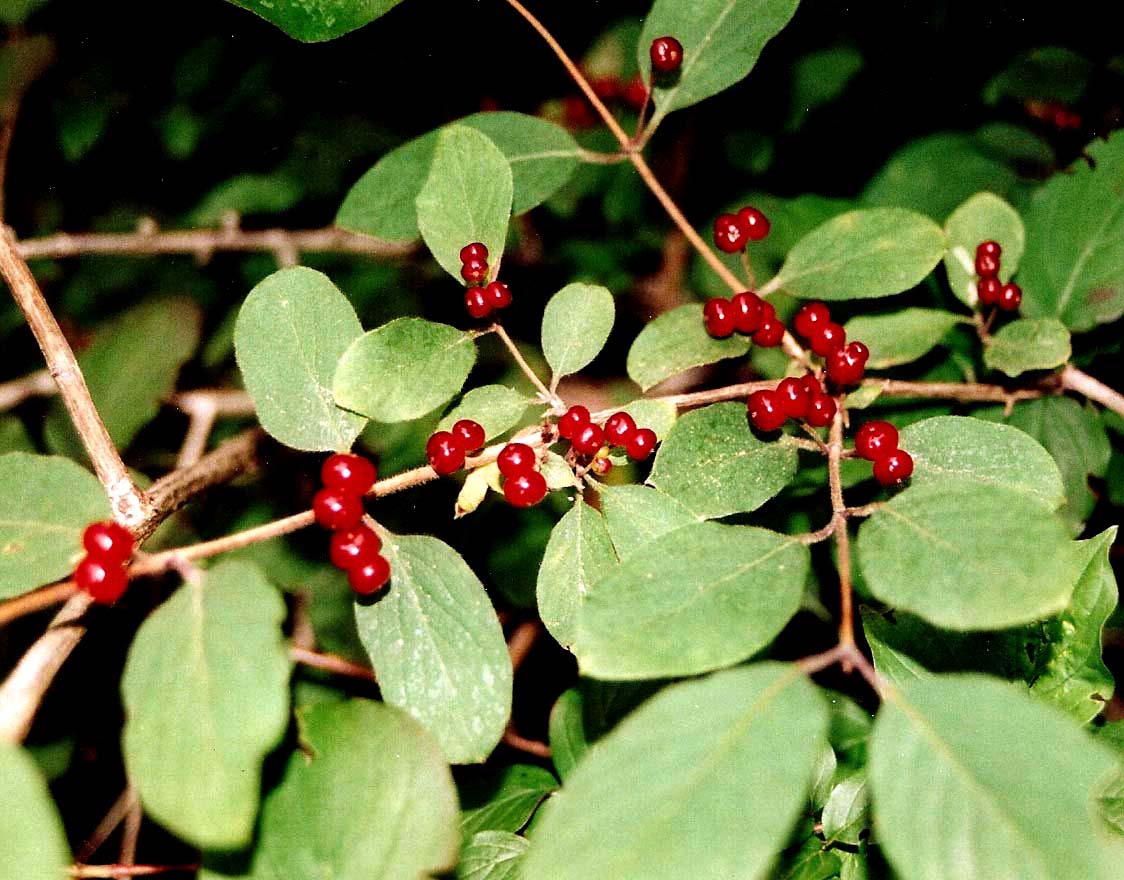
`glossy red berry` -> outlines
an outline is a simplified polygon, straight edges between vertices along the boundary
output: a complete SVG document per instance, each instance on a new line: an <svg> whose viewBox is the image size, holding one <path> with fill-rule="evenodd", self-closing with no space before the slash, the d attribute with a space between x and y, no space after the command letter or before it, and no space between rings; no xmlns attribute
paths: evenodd
<svg viewBox="0 0 1124 880"><path fill-rule="evenodd" d="M830 320L815 327L810 335L806 337L814 353L825 358L844 347L846 339L845 329L839 324Z"/></svg>
<svg viewBox="0 0 1124 880"><path fill-rule="evenodd" d="M517 442L506 444L497 457L497 464L500 471L505 477L514 477L534 471L537 462L535 452L528 444Z"/></svg>
<svg viewBox="0 0 1124 880"><path fill-rule="evenodd" d="M714 240L717 247L725 253L731 254L744 250L748 240L748 231L742 222L736 215L727 213L719 216L716 220L714 226Z"/></svg>
<svg viewBox="0 0 1124 880"><path fill-rule="evenodd" d="M558 427L559 435L564 439L572 439L582 427L590 423L590 411L583 405L573 405L558 419Z"/></svg>
<svg viewBox="0 0 1124 880"><path fill-rule="evenodd" d="M466 261L462 264L461 273L462 278L469 284L478 284L482 282L486 279L488 272L488 265L486 261L480 259L474 258Z"/></svg>
<svg viewBox="0 0 1124 880"><path fill-rule="evenodd" d="M485 429L474 420L462 419L454 423L451 431L461 442L462 448L468 453L472 453L481 449L484 445L486 438Z"/></svg>
<svg viewBox="0 0 1124 880"><path fill-rule="evenodd" d="M522 508L533 506L541 501L547 493L547 484L542 474L536 471L529 471L506 478L503 487L505 497L512 506Z"/></svg>
<svg viewBox="0 0 1124 880"><path fill-rule="evenodd" d="M914 467L913 459L906 451L898 449L885 455L874 463L873 472L876 479L884 486L892 486L902 483L912 475Z"/></svg>
<svg viewBox="0 0 1124 880"><path fill-rule="evenodd" d="M330 560L335 567L347 571L371 561L378 555L382 545L381 541L376 533L364 524L354 528L335 531L330 539L329 552Z"/></svg>
<svg viewBox="0 0 1124 880"><path fill-rule="evenodd" d="M329 530L351 529L359 525L364 514L364 507L360 496L348 493L338 489L325 488L316 493L313 500L313 511L316 522Z"/></svg>
<svg viewBox="0 0 1124 880"><path fill-rule="evenodd" d="M111 564L123 564L131 558L135 549L135 539L129 530L114 521L94 522L87 526L82 535L82 545L89 555L101 561Z"/></svg>
<svg viewBox="0 0 1124 880"><path fill-rule="evenodd" d="M809 340L815 336L818 329L828 324L831 320L829 308L823 302L812 302L804 305L798 310L793 320L793 327L800 336Z"/></svg>
<svg viewBox="0 0 1124 880"><path fill-rule="evenodd" d="M1000 260L998 255L978 252L975 259L975 266L976 274L982 278L991 277L998 274L1000 267Z"/></svg>
<svg viewBox="0 0 1124 880"><path fill-rule="evenodd" d="M492 310L507 308L512 302L512 296L509 288L507 284L499 281L492 281L483 288L484 299Z"/></svg>
<svg viewBox="0 0 1124 880"><path fill-rule="evenodd" d="M78 588L89 595L98 604L111 604L117 601L127 588L128 578L126 570L122 564L108 561L99 557L87 555L78 565L74 573L74 579Z"/></svg>
<svg viewBox="0 0 1124 880"><path fill-rule="evenodd" d="M822 385L815 375L808 373L800 378L801 382L810 395L823 394L824 390Z"/></svg>
<svg viewBox="0 0 1124 880"><path fill-rule="evenodd" d="M747 407L750 421L754 428L764 432L769 432L777 430L782 427L787 419L778 392L770 390L760 390L752 393L749 397Z"/></svg>
<svg viewBox="0 0 1124 880"><path fill-rule="evenodd" d="M680 68L683 58L683 48L681 44L675 37L665 36L653 40L650 49L650 57L653 70L660 74L672 74Z"/></svg>
<svg viewBox="0 0 1124 880"><path fill-rule="evenodd" d="M643 108L646 104L648 99L648 90L643 78L641 75L637 74L634 78L627 83L624 88L621 96L625 103L638 110Z"/></svg>
<svg viewBox="0 0 1124 880"><path fill-rule="evenodd" d="M626 412L617 412L609 417L604 426L604 432L608 442L614 446L622 447L626 446L636 433L638 429L635 421L631 415Z"/></svg>
<svg viewBox="0 0 1124 880"><path fill-rule="evenodd" d="M733 296L730 303L734 316L734 325L738 333L751 334L759 329L763 315L763 302L757 294L749 291L744 291Z"/></svg>
<svg viewBox="0 0 1124 880"><path fill-rule="evenodd" d="M805 420L810 427L823 427L829 425L835 416L837 409L836 400L821 391L810 395L807 415Z"/></svg>
<svg viewBox="0 0 1124 880"><path fill-rule="evenodd" d="M464 246L460 251L459 255L462 263L467 263L472 260L487 261L489 254L488 248L482 243L478 242L474 242Z"/></svg>
<svg viewBox="0 0 1124 880"><path fill-rule="evenodd" d="M580 429L574 436L571 442L575 451L583 455L595 455L606 443L606 436L604 431L599 425L587 424Z"/></svg>
<svg viewBox="0 0 1124 880"><path fill-rule="evenodd" d="M762 347L774 347L780 344L784 338L785 328L782 322L775 317L764 317L752 338L753 342Z"/></svg>
<svg viewBox="0 0 1124 880"><path fill-rule="evenodd" d="M736 320L734 308L729 300L721 297L716 297L707 301L703 308L704 321L708 334L715 338L727 338L734 332Z"/></svg>
<svg viewBox="0 0 1124 880"><path fill-rule="evenodd" d="M426 454L429 463L439 475L446 475L454 473L464 466L466 451L460 437L448 431L439 431L430 436L426 444Z"/></svg>
<svg viewBox="0 0 1124 880"><path fill-rule="evenodd" d="M386 585L390 578L391 572L389 563L382 555L375 555L372 559L361 564L353 567L348 571L348 581L353 591L358 594L366 596L376 593Z"/></svg>
<svg viewBox="0 0 1124 880"><path fill-rule="evenodd" d="M986 240L978 245L976 251L977 257L981 255L991 256L1000 259L1002 250L1000 244L993 240Z"/></svg>
<svg viewBox="0 0 1124 880"><path fill-rule="evenodd" d="M771 225L765 214L755 207L749 206L738 211L737 216L745 228L749 239L753 241L759 241L765 238L769 233Z"/></svg>
<svg viewBox="0 0 1124 880"><path fill-rule="evenodd" d="M827 359L827 376L837 386L845 386L854 385L861 381L865 372L865 365L869 357L869 350L862 342L852 342L845 347L832 352Z"/></svg>
<svg viewBox="0 0 1124 880"><path fill-rule="evenodd" d="M642 461L648 458L654 450L658 442L657 436L651 428L639 428L628 442L626 446L626 454L635 461Z"/></svg>
<svg viewBox="0 0 1124 880"><path fill-rule="evenodd" d="M998 302L1001 289L1004 287L1002 283L995 275L979 279L977 286L979 301L982 305L992 305Z"/></svg>
<svg viewBox="0 0 1124 880"><path fill-rule="evenodd" d="M855 450L859 456L873 462L878 460L898 448L899 434L897 430L891 423L884 421L871 421L862 425L855 434Z"/></svg>
<svg viewBox="0 0 1124 880"><path fill-rule="evenodd" d="M780 399L782 410L787 417L800 420L806 417L810 400L810 394L800 379L790 377L780 381L777 386L776 391Z"/></svg>
<svg viewBox="0 0 1124 880"><path fill-rule="evenodd" d="M1006 311L1017 311L1021 305L1022 297L1022 292L1020 287L1012 281L1002 286L997 297L997 304L1000 309Z"/></svg>
<svg viewBox="0 0 1124 880"><path fill-rule="evenodd" d="M471 317L478 319L485 317L490 313L491 308L483 289L478 287L470 287L465 291L464 298L466 309Z"/></svg>
<svg viewBox="0 0 1124 880"><path fill-rule="evenodd" d="M324 462L321 469L321 481L325 487L337 489L358 496L365 495L374 485L377 479L377 471L373 463L361 456L347 453L339 453L329 456Z"/></svg>

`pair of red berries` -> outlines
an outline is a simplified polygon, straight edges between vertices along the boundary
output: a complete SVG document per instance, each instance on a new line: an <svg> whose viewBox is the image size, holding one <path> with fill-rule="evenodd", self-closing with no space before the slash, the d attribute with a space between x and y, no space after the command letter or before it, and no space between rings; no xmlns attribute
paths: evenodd
<svg viewBox="0 0 1124 880"><path fill-rule="evenodd" d="M751 206L741 208L736 214L725 213L718 216L714 225L714 244L723 252L729 254L737 253L745 249L749 241L759 241L765 238L770 230L770 222L760 210Z"/></svg>
<svg viewBox="0 0 1124 880"><path fill-rule="evenodd" d="M612 414L602 426L593 423L588 409L580 404L570 407L560 418L558 424L559 436L570 441L574 451L581 455L596 456L607 446L623 447L630 459L642 461L650 457L658 442L657 434L649 428L639 428L630 414L622 411ZM595 462L595 469L600 473L606 473L609 467ZM606 457L599 459L608 464Z"/></svg>
<svg viewBox="0 0 1124 880"><path fill-rule="evenodd" d="M493 311L507 308L512 302L512 296L508 285L497 280L485 284L489 271L487 246L479 242L473 242L463 247L460 252L462 277L469 286L465 292L465 305L470 316L477 319L485 317Z"/></svg>
<svg viewBox="0 0 1124 880"><path fill-rule="evenodd" d="M899 433L893 425L884 421L871 421L861 426L855 434L855 450L859 456L873 463L874 476L882 486L893 486L902 483L912 475L915 463L909 453L899 448Z"/></svg>
<svg viewBox="0 0 1124 880"><path fill-rule="evenodd" d="M977 289L981 305L995 305L1000 309L1006 311L1017 311L1021 305L1022 295L1021 288L1013 282L1003 284L998 278L1001 262L1001 246L993 240L987 240L978 245L975 258L975 267L978 278Z"/></svg>
<svg viewBox="0 0 1124 880"><path fill-rule="evenodd" d="M703 309L704 321L708 334L715 338L728 338L734 331L752 336L753 342L763 347L774 347L780 344L784 337L785 327L777 317L774 306L749 290L734 295L731 299L716 297L708 300Z"/></svg>
<svg viewBox="0 0 1124 880"><path fill-rule="evenodd" d="M333 532L330 542L329 554L333 565L347 573L350 586L359 595L370 595L382 589L390 578L389 562L380 554L381 542L376 533L361 522L364 515L363 497L375 484L377 477L376 467L368 460L355 454L338 453L327 457L321 468L322 489L313 497L313 511L317 523Z"/></svg>
<svg viewBox="0 0 1124 880"><path fill-rule="evenodd" d="M793 321L793 330L807 341L813 352L824 359L828 379L836 386L843 387L858 384L864 376L866 364L870 354L869 349L863 343L855 341L848 344L844 328L832 320L829 308L823 302L811 302L801 307Z"/></svg>
<svg viewBox="0 0 1124 880"><path fill-rule="evenodd" d="M791 377L781 380L775 390L766 389L753 392L748 399L747 408L750 421L755 429L765 432L778 431L789 418L806 422L810 427L823 427L830 424L837 411L837 403L824 389L815 376L808 374L800 378Z"/></svg>
<svg viewBox="0 0 1124 880"><path fill-rule="evenodd" d="M459 470L464 466L466 457L479 451L484 445L486 438L485 429L478 423L468 418L456 421L450 431L439 431L430 436L426 445L426 453L429 463L440 476L449 475Z"/></svg>
<svg viewBox="0 0 1124 880"><path fill-rule="evenodd" d="M535 450L527 444L516 442L505 444L496 460L499 471L504 477L503 492L506 499L513 507L524 508L538 504L546 496L548 487L545 479L537 467L538 463Z"/></svg>
<svg viewBox="0 0 1124 880"><path fill-rule="evenodd" d="M665 36L653 40L650 49L650 58L653 71L658 75L669 76L675 73L680 69L683 59L683 47L679 40L671 36Z"/></svg>
<svg viewBox="0 0 1124 880"><path fill-rule="evenodd" d="M77 587L99 604L113 604L124 594L128 584L127 564L135 551L135 539L129 530L113 521L94 522L87 526L82 535L82 544L86 553L76 568L73 576Z"/></svg>

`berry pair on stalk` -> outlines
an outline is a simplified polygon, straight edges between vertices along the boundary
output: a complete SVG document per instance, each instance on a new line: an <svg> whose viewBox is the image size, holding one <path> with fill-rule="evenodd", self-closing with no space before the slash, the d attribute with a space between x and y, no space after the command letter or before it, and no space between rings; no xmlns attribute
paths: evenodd
<svg viewBox="0 0 1124 880"><path fill-rule="evenodd" d="M604 474L611 468L611 464L602 452L608 445L623 448L628 456L635 461L642 461L650 457L658 441L656 433L649 428L639 428L630 414L622 411L612 414L602 426L593 423L588 409L580 404L570 407L560 418L558 424L559 435L564 439L570 440L572 449L579 455L595 457L591 466L597 473Z"/></svg>
<svg viewBox="0 0 1124 880"><path fill-rule="evenodd" d="M790 377L782 380L775 389L764 389L753 392L748 399L747 406L750 422L758 431L769 432L779 430L789 418L803 422L812 427L823 427L830 424L837 411L837 403L825 390L815 376L809 374L799 378Z"/></svg>
<svg viewBox="0 0 1124 880"><path fill-rule="evenodd" d="M534 449L525 443L513 442L505 445L496 460L499 471L504 477L503 492L506 499L513 507L524 508L534 506L544 499L548 489L546 480L538 469L538 460Z"/></svg>
<svg viewBox="0 0 1124 880"><path fill-rule="evenodd" d="M477 453L484 445L486 438L485 429L478 423L468 418L456 421L450 431L438 431L431 435L426 444L427 459L438 475L444 476L454 473L462 468L468 455Z"/></svg>
<svg viewBox="0 0 1124 880"><path fill-rule="evenodd" d="M471 317L479 319L485 317L493 311L504 309L512 303L512 296L508 285L497 280L485 284L489 271L487 246L479 242L473 242L462 248L460 252L462 278L469 285L465 292L465 306Z"/></svg>
<svg viewBox="0 0 1124 880"><path fill-rule="evenodd" d="M377 477L376 467L368 460L355 454L336 453L328 457L321 468L322 489L313 497L313 511L317 523L333 532L330 542L329 554L332 564L347 573L349 584L358 595L372 595L385 586L391 575L389 563L381 554L381 541L376 533L362 522L364 511L362 498L375 484Z"/></svg>
<svg viewBox="0 0 1124 880"><path fill-rule="evenodd" d="M1001 263L1001 246L995 240L987 240L978 245L975 258L975 268L977 276L977 291L981 305L994 305L1004 311L1017 311L1021 305L1022 295L1021 288L1013 282L1004 284L998 279Z"/></svg>
<svg viewBox="0 0 1124 880"><path fill-rule="evenodd" d="M704 307L704 321L708 334L715 338L727 338L735 332L751 336L753 342L763 347L776 347L783 340L785 329L783 323L777 318L774 306L763 300L754 292L744 291L729 299L718 297L708 300Z"/></svg>
<svg viewBox="0 0 1124 880"><path fill-rule="evenodd" d="M909 453L899 448L899 433L893 425L884 421L871 421L861 426L855 434L855 451L861 457L872 462L874 475L878 482L884 486L898 485L908 479L913 473L914 463Z"/></svg>
<svg viewBox="0 0 1124 880"><path fill-rule="evenodd" d="M99 604L113 604L124 594L128 582L127 565L135 550L135 539L129 530L113 521L94 522L87 526L82 535L82 543L85 554L73 573L76 586Z"/></svg>
<svg viewBox="0 0 1124 880"><path fill-rule="evenodd" d="M769 234L771 223L762 211L752 206L746 206L734 214L725 213L716 218L714 226L714 240L717 248L727 254L733 254L744 250L750 241L761 241Z"/></svg>
<svg viewBox="0 0 1124 880"><path fill-rule="evenodd" d="M824 359L827 377L834 386L841 387L856 385L862 380L870 353L866 345L857 341L847 343L844 327L832 320L829 308L823 302L812 302L801 307L793 321L793 330L807 341L813 352Z"/></svg>

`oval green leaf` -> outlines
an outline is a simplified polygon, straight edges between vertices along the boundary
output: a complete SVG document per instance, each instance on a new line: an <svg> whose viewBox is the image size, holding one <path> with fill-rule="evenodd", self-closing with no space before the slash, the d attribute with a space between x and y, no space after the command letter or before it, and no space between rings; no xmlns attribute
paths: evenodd
<svg viewBox="0 0 1124 880"><path fill-rule="evenodd" d="M458 880L518 880L519 867L530 845L526 839L510 832L500 831L485 831L474 835L462 850L456 876Z"/></svg>
<svg viewBox="0 0 1124 880"><path fill-rule="evenodd" d="M486 437L490 440L502 434L520 422L524 414L533 401L512 389L502 385L488 385L470 390L438 423L437 430L449 430L456 421L464 419L474 420L484 428Z"/></svg>
<svg viewBox="0 0 1124 880"><path fill-rule="evenodd" d="M468 838L486 830L516 832L523 828L546 797L558 788L558 782L551 772L541 767L524 764L515 764L504 768L496 777L471 780L462 786L460 791L462 804L461 829L464 837Z"/></svg>
<svg viewBox="0 0 1124 880"><path fill-rule="evenodd" d="M638 485L611 486L602 484L598 486L602 515L618 557L623 560L654 540L674 530L700 522L702 518L693 513L674 498L656 489Z"/></svg>
<svg viewBox="0 0 1124 880"><path fill-rule="evenodd" d="M688 369L743 355L749 350L750 341L739 333L722 340L711 337L706 331L703 321L702 304L688 304L666 312L647 324L633 342L627 358L627 370L630 377L645 391L668 378Z"/></svg>
<svg viewBox="0 0 1124 880"><path fill-rule="evenodd" d="M1047 317L1038 319L1028 318L1019 319L1003 327L986 342L983 353L984 362L988 367L1014 377L1031 370L1055 368L1067 362L1071 354L1070 333L1059 319Z"/></svg>
<svg viewBox="0 0 1124 880"><path fill-rule="evenodd" d="M364 26L397 6L402 0L304 0L228 0L235 5L251 12L272 23L291 37L306 42L320 42L334 39Z"/></svg>
<svg viewBox="0 0 1124 880"><path fill-rule="evenodd" d="M544 310L542 321L542 347L544 356L554 372L555 379L578 372L592 361L604 346L612 329L615 316L615 304L612 294L604 287L580 283L571 283L551 297Z"/></svg>
<svg viewBox="0 0 1124 880"><path fill-rule="evenodd" d="M976 285L975 258L977 245L986 240L996 240L1002 248L1000 278L1005 282L1016 272L1025 249L1025 233L1022 221L1017 211L1005 200L989 192L982 192L973 196L956 208L944 223L948 249L944 261L950 285L955 295L969 307L975 308L978 301Z"/></svg>
<svg viewBox="0 0 1124 880"><path fill-rule="evenodd" d="M59 880L67 875L71 860L65 832L45 780L31 755L15 745L0 741L0 788L4 793L4 809L0 811L0 850L3 854L3 876L22 880Z"/></svg>
<svg viewBox="0 0 1124 880"><path fill-rule="evenodd" d="M869 369L880 369L912 362L922 357L938 345L953 328L964 323L970 323L966 318L941 309L909 308L897 312L875 316L860 316L848 321L845 327L848 339L862 339L870 349Z"/></svg>

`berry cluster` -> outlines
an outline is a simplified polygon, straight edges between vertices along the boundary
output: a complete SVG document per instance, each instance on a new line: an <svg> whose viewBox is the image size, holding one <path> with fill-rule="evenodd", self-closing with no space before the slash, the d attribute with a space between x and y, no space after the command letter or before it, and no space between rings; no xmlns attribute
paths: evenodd
<svg viewBox="0 0 1124 880"><path fill-rule="evenodd" d="M1013 282L1003 284L998 278L1001 262L1001 247L996 241L988 240L978 245L975 258L975 268L977 276L977 290L981 305L995 305L1000 309L1006 311L1017 311L1021 305L1022 295L1021 288Z"/></svg>
<svg viewBox="0 0 1124 880"><path fill-rule="evenodd" d="M749 241L760 241L768 235L770 230L770 222L760 210L751 206L741 208L736 214L726 213L719 215L714 224L714 243L723 253L734 254L744 250Z"/></svg>
<svg viewBox="0 0 1124 880"><path fill-rule="evenodd" d="M337 453L327 457L321 469L322 488L313 498L313 511L317 523L332 531L329 554L332 564L347 573L350 586L359 595L371 595L382 589L390 578L390 564L381 554L381 541L375 532L363 523L364 508L362 498L375 484L377 477L376 467L368 460L358 455Z"/></svg>
<svg viewBox="0 0 1124 880"><path fill-rule="evenodd" d="M893 425L884 421L871 421L861 426L855 434L855 451L861 457L874 463L873 472L876 479L884 486L893 486L902 483L912 475L914 467L913 460L909 453L899 448L899 433Z"/></svg>
<svg viewBox="0 0 1124 880"><path fill-rule="evenodd" d="M812 302L801 307L793 321L793 330L807 341L813 352L824 359L827 377L834 386L841 387L856 385L862 380L870 353L866 345L857 341L847 343L844 327L832 320L828 307L823 302Z"/></svg>
<svg viewBox="0 0 1124 880"><path fill-rule="evenodd" d="M837 411L836 401L828 395L815 376L809 374L799 378L787 378L781 381L774 390L765 389L753 392L749 397L747 405L750 422L758 431L769 432L779 430L789 418L803 422L812 427L823 427L830 424Z"/></svg>
<svg viewBox="0 0 1124 880"><path fill-rule="evenodd" d="M704 307L704 320L707 331L714 338L727 338L735 331L751 336L754 343L764 347L774 347L780 344L784 337L785 327L777 317L774 306L763 300L754 292L745 291L735 295L730 299L716 297L708 300Z"/></svg>
<svg viewBox="0 0 1124 880"><path fill-rule="evenodd" d="M469 286L465 292L465 306L470 316L477 319L485 317L493 311L503 309L511 304L512 296L508 285L497 280L485 284L489 271L487 246L479 242L473 242L462 248L459 255L462 263L461 276Z"/></svg>
<svg viewBox="0 0 1124 880"><path fill-rule="evenodd" d="M114 604L126 590L128 581L127 565L135 549L135 540L130 531L113 521L94 522L87 526L82 535L82 543L85 553L74 572L76 586L99 604Z"/></svg>
<svg viewBox="0 0 1124 880"><path fill-rule="evenodd" d="M606 447L612 446L623 448L628 457L636 461L643 461L651 456L657 443L657 435L649 428L639 428L631 415L623 411L612 414L602 426L593 423L588 409L580 404L570 407L560 418L558 424L559 435L564 439L570 440L573 451L579 455L593 457L592 469L599 474L607 473L611 468Z"/></svg>
<svg viewBox="0 0 1124 880"><path fill-rule="evenodd" d="M673 36L664 36L653 40L650 49L650 59L654 74L658 76L670 76L676 73L682 65L683 57L683 45Z"/></svg>
<svg viewBox="0 0 1124 880"><path fill-rule="evenodd" d="M499 471L504 477L503 492L506 499L513 507L524 508L538 504L546 495L548 487L545 479L539 470L536 453L528 444L513 442L505 445L496 460Z"/></svg>
<svg viewBox="0 0 1124 880"><path fill-rule="evenodd" d="M439 475L445 476L460 470L464 465L466 456L476 454L484 445L486 438L485 430L479 423L468 419L462 419L454 423L451 431L438 431L431 435L426 444L426 453L429 463Z"/></svg>

